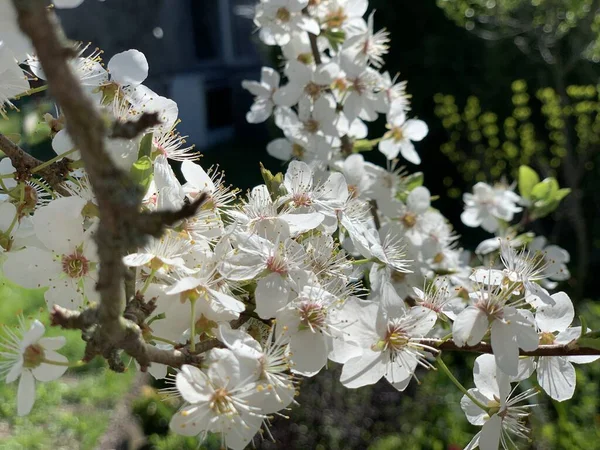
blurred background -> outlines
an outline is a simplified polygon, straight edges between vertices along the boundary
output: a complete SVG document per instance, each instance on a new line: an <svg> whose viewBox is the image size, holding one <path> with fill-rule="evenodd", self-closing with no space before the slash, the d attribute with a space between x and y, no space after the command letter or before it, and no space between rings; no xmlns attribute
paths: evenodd
<svg viewBox="0 0 600 450"><path fill-rule="evenodd" d="M385 69L407 81L412 100L412 115L428 122L430 133L417 147L424 163L418 167L407 164L410 171L424 171L426 187L441 198L434 203L456 227L465 248L470 249L487 236L483 231L464 228L460 222L462 194L478 181L514 180L519 165L528 164L545 176L557 176L561 186L573 189L557 213L535 224L534 230L570 251L572 279L558 288L567 291L592 329L600 328L599 277L594 275L600 271L600 84L600 0L438 0L420 1L370 0L371 8L376 10L376 28L385 27L391 33L392 45ZM105 62L114 54L134 47L145 53L150 65L149 88L178 102L181 122L177 129L203 152L202 166L221 165L229 183L244 189L260 183L259 161L272 171L282 171L282 163L267 156L265 145L278 135L274 126L246 124L245 115L253 99L240 85L243 79L259 79L262 65L281 67L282 63L276 51L260 45L252 21L254 0L88 0L78 9L58 11L68 36L103 49ZM459 406L460 395L441 373L418 373L423 385L413 382L402 395L385 383L350 391L338 383L339 370L333 365L316 377L302 381L298 407L289 412L289 418L275 417L271 422L272 443L268 435L254 443L258 449L462 449L477 431L468 424ZM109 441L119 448L174 449L198 448L195 440L168 435L168 420L178 404L162 403L158 387L133 373L122 376L107 373L98 365L71 378L44 384L32 416L14 419L14 386L0 387L0 449L107 448ZM531 449L600 449L600 364L578 366L576 396L560 404L540 396L540 407L533 410ZM0 123L0 131L25 134L25 145L36 155L49 155L51 150L41 131L27 126L26 115L42 112L50 106L42 98L19 105L22 113ZM12 322L18 309L32 314L45 305L41 295L30 294L25 305L10 300L24 295L16 288L5 283L0 288L0 321ZM460 380L471 379L472 357L447 355ZM69 336L72 355L81 355L81 341L76 332ZM370 128L373 138L382 135L385 123L377 122ZM375 150L364 157L383 164L384 158ZM206 448L219 448L219 442L208 441Z"/></svg>

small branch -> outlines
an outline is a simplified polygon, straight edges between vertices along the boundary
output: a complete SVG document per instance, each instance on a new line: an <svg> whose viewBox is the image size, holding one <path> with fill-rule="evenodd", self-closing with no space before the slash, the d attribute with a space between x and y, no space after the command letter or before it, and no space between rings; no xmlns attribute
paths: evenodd
<svg viewBox="0 0 600 450"><path fill-rule="evenodd" d="M311 33L309 33L308 32L311 49L313 56L315 62L317 66L321 64L322 64L322 60L319 49L318 50L317 36Z"/></svg>
<svg viewBox="0 0 600 450"><path fill-rule="evenodd" d="M161 123L159 119L158 113L143 113L137 121L120 122L116 121L113 125L112 129L109 134L109 137L113 138L132 139L143 133L144 131Z"/></svg>
<svg viewBox="0 0 600 450"><path fill-rule="evenodd" d="M26 181L30 179L33 173L34 169L45 164L45 162L39 160L26 152L0 132L0 149L11 161L16 170L15 177L16 181ZM36 173L45 179L50 186L64 195L64 189L62 193L60 185L65 179L69 172L68 161L66 158L41 169Z"/></svg>
<svg viewBox="0 0 600 450"><path fill-rule="evenodd" d="M592 348L579 347L575 342L563 345L540 345L535 351L526 351L520 350L520 356L587 356L600 355L600 350ZM482 342L474 346L458 347L452 340L444 341L437 339L421 339L418 343L444 351L457 352L469 352L494 354L490 343Z"/></svg>

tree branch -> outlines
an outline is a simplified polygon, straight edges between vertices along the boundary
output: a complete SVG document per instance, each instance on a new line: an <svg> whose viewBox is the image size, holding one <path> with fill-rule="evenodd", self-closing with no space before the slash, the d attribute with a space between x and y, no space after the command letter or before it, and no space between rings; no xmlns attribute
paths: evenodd
<svg viewBox="0 0 600 450"><path fill-rule="evenodd" d="M574 341L564 345L540 345L535 351L526 351L520 350L520 356L589 356L600 355L600 350L592 348L581 347ZM460 347L451 340L445 341L437 339L420 339L418 343L435 348L442 351L457 352L463 352L484 353L493 354L492 346L488 343L482 342L474 346L468 346Z"/></svg>
<svg viewBox="0 0 600 450"><path fill-rule="evenodd" d="M32 170L44 163L26 152L0 132L0 149L11 161L16 170L15 177L16 181L27 181L32 175ZM69 171L67 158L54 163L36 173L38 175L44 178L53 189L60 191L60 185L65 179Z"/></svg>
<svg viewBox="0 0 600 450"><path fill-rule="evenodd" d="M125 268L122 259L124 255L144 244L149 233L159 237L165 227L194 213L200 205L200 200L184 207L181 211L160 215L141 214L142 191L129 175L115 166L105 148L104 141L107 135L103 119L82 89L80 82L73 73L67 60L73 56L72 47L64 37L54 12L47 8L46 0L13 0L21 29L31 40L46 76L50 92L54 96L66 119L69 134L81 154L92 188L97 199L100 222L95 238L97 243L100 266L97 287L101 299L99 305L92 310L86 310L81 313L54 308L52 320L55 324L68 327L81 328L87 341L84 359L89 360L99 354L106 358L112 370L121 371L125 368L120 357L121 349L136 359L144 372L152 361L177 367L183 364L198 362L200 357L177 350L161 350L145 342L140 326L136 322L124 318L125 308L124 284Z"/></svg>

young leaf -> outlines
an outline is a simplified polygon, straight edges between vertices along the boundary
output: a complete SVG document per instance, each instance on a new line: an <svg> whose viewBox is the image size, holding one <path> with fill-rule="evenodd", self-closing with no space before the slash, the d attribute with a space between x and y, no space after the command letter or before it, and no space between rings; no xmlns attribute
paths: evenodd
<svg viewBox="0 0 600 450"><path fill-rule="evenodd" d="M535 185L537 185L540 181L538 174L532 169L525 165L519 166L518 182L518 186L520 194L523 198L527 199L531 199L531 193Z"/></svg>

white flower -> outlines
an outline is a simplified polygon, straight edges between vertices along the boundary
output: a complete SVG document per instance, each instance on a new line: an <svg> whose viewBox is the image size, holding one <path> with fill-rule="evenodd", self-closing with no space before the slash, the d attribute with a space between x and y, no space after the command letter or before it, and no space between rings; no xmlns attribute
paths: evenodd
<svg viewBox="0 0 600 450"><path fill-rule="evenodd" d="M353 56L342 52L341 61L341 66L347 78L339 80L337 84L344 89L339 94L343 99L343 111L349 122L353 122L358 117L364 120L373 121L377 119L378 115L376 109L378 101L374 92L379 84L379 73L372 69L363 65L359 64L352 60Z"/></svg>
<svg viewBox="0 0 600 450"><path fill-rule="evenodd" d="M320 4L316 13L324 27L333 30L343 30L347 38L365 32L367 25L363 18L367 11L368 7L368 0L329 0Z"/></svg>
<svg viewBox="0 0 600 450"><path fill-rule="evenodd" d="M275 235L277 231L283 226L288 228L291 237L296 237L301 234L316 228L323 222L324 218L323 214L317 212L297 213L292 213L292 208L280 207L273 201L266 185L258 185L249 193L247 202L241 205L238 210L229 211L229 214L239 223L248 228L248 231L264 235L268 238Z"/></svg>
<svg viewBox="0 0 600 450"><path fill-rule="evenodd" d="M435 352L436 350L419 343L419 339L427 335L435 324L437 317L436 313L429 309L421 307L407 308L390 284L386 284L381 290L380 304L361 301L345 306L341 311L349 325L344 329L350 349L354 346L357 355L347 360L344 364L340 380L343 385L349 388L356 388L377 383L384 376L398 391L403 391L408 385L418 365L428 368L432 365L425 359L429 352Z"/></svg>
<svg viewBox="0 0 600 450"><path fill-rule="evenodd" d="M477 344L481 341L491 325L491 344L498 367L507 375L516 376L518 368L519 354L519 348L528 351L534 351L538 346L538 338L533 321L533 317L528 311L520 310L515 307L523 303L521 299L511 303L512 292L504 291L497 287L488 285L482 286L472 294L475 301L474 305L469 306L459 313L453 324L452 333L454 342L460 347L467 345L472 346Z"/></svg>
<svg viewBox="0 0 600 450"><path fill-rule="evenodd" d="M0 378L5 378L5 383L11 383L20 378L18 389L17 412L19 416L27 415L31 410L35 401L35 380L45 382L54 380L62 376L67 369L68 358L54 351L64 346L66 340L63 336L55 337L43 337L45 330L44 325L36 319L27 331L22 315L19 319L19 326L15 331L5 328L5 336L0 337Z"/></svg>
<svg viewBox="0 0 600 450"><path fill-rule="evenodd" d="M516 448L514 437L527 439L529 431L524 423L533 404L519 405L538 393L535 388L527 390L514 396L516 388L511 390L510 382L523 380L529 377L533 370L533 365L527 360L521 363L517 374L513 377L509 377L497 368L492 355L486 354L478 357L475 361L473 374L476 387L468 391L479 403L486 406L485 410L475 403L466 394L461 400L461 406L469 422L474 425L482 426L481 432L477 433L465 449L498 450L500 447L505 450Z"/></svg>
<svg viewBox="0 0 600 450"><path fill-rule="evenodd" d="M479 182L473 188L473 194L466 193L462 196L465 203L465 210L461 216L461 220L466 226L473 227L481 227L485 230L492 233L499 229L500 224L499 220L510 222L513 218L515 213L520 212L523 208L516 206L521 200L519 196L511 190L499 185L493 187L483 182Z"/></svg>
<svg viewBox="0 0 600 450"><path fill-rule="evenodd" d="M400 153L404 159L414 164L420 164L421 160L413 145L412 141L421 141L428 133L428 128L425 122L415 119L406 120L405 112L399 111L391 115L388 115L388 126L390 129L384 136L382 140L379 144L379 150L390 160L394 159Z"/></svg>
<svg viewBox="0 0 600 450"><path fill-rule="evenodd" d="M273 96L273 100L276 105L290 107L296 105L302 100L306 101L309 100L316 101L331 84L339 72L339 66L333 62L322 64L317 67L311 67L293 60L288 62L285 69L285 73L288 79L288 84L280 88Z"/></svg>
<svg viewBox="0 0 600 450"><path fill-rule="evenodd" d="M383 55L387 54L389 50L389 41L390 43L389 33L384 29L374 33L374 11L369 16L367 23L368 28L365 32L352 37L346 40L344 44L344 53L351 55L354 62L361 65L365 66L370 63L375 67L379 69L384 65Z"/></svg>
<svg viewBox="0 0 600 450"><path fill-rule="evenodd" d="M396 83L398 76L397 74L392 80L389 72L384 72L380 77L377 98L378 96L377 112L385 114L394 115L400 112L408 112L410 109L410 95L406 93L407 81L403 81Z"/></svg>
<svg viewBox="0 0 600 450"><path fill-rule="evenodd" d="M241 363L248 363L239 359L228 349L216 349L211 351L212 362L205 373L195 366L183 365L176 378L176 387L186 403L171 419L170 428L175 433L187 436L198 436L203 440L209 432L220 433L223 446L238 450L243 450L258 430L266 417L259 407L251 403L255 394L247 380L242 377L243 374L251 371L253 367L244 367Z"/></svg>
<svg viewBox="0 0 600 450"><path fill-rule="evenodd" d="M544 345L565 345L579 338L581 334L581 327L570 327L575 314L572 302L566 293L560 292L552 295L555 304L542 305L536 310L535 319L540 335L540 343ZM571 363L588 363L598 360L599 356L544 356L537 359L537 378L540 385L549 396L555 400L562 401L572 398L576 385L575 369Z"/></svg>
<svg viewBox="0 0 600 450"><path fill-rule="evenodd" d="M305 376L312 376L319 372L326 364L328 355L332 347L332 341L338 331L339 320L336 315L337 298L328 292L315 286L306 285L295 298L277 312L276 319L277 333L282 333L289 343L290 355L292 362L292 370Z"/></svg>
<svg viewBox="0 0 600 450"><path fill-rule="evenodd" d="M275 104L273 98L279 89L280 77L279 73L271 68L263 67L261 71L261 82L242 80L242 87L250 92L254 97L254 102L246 116L246 120L250 123L261 123L265 121L271 116Z"/></svg>
<svg viewBox="0 0 600 450"><path fill-rule="evenodd" d="M4 275L15 283L30 289L49 286L44 295L49 308L55 304L71 309L85 306L86 302L96 302L99 298L95 287L97 276L97 264L98 258L95 244L93 240L93 230L89 229L85 231L81 211L86 201L77 197L63 197L55 200L35 212L33 219L35 235L44 246L39 248L30 246L22 250L9 253L3 267Z"/></svg>
<svg viewBox="0 0 600 450"><path fill-rule="evenodd" d="M308 0L270 0L256 5L256 12L254 20L255 24L260 28L259 37L265 44L282 46L290 42L291 38L291 33L295 31L302 31L309 32L317 36L320 32L320 27L316 20L303 14L302 10L308 5Z"/></svg>

